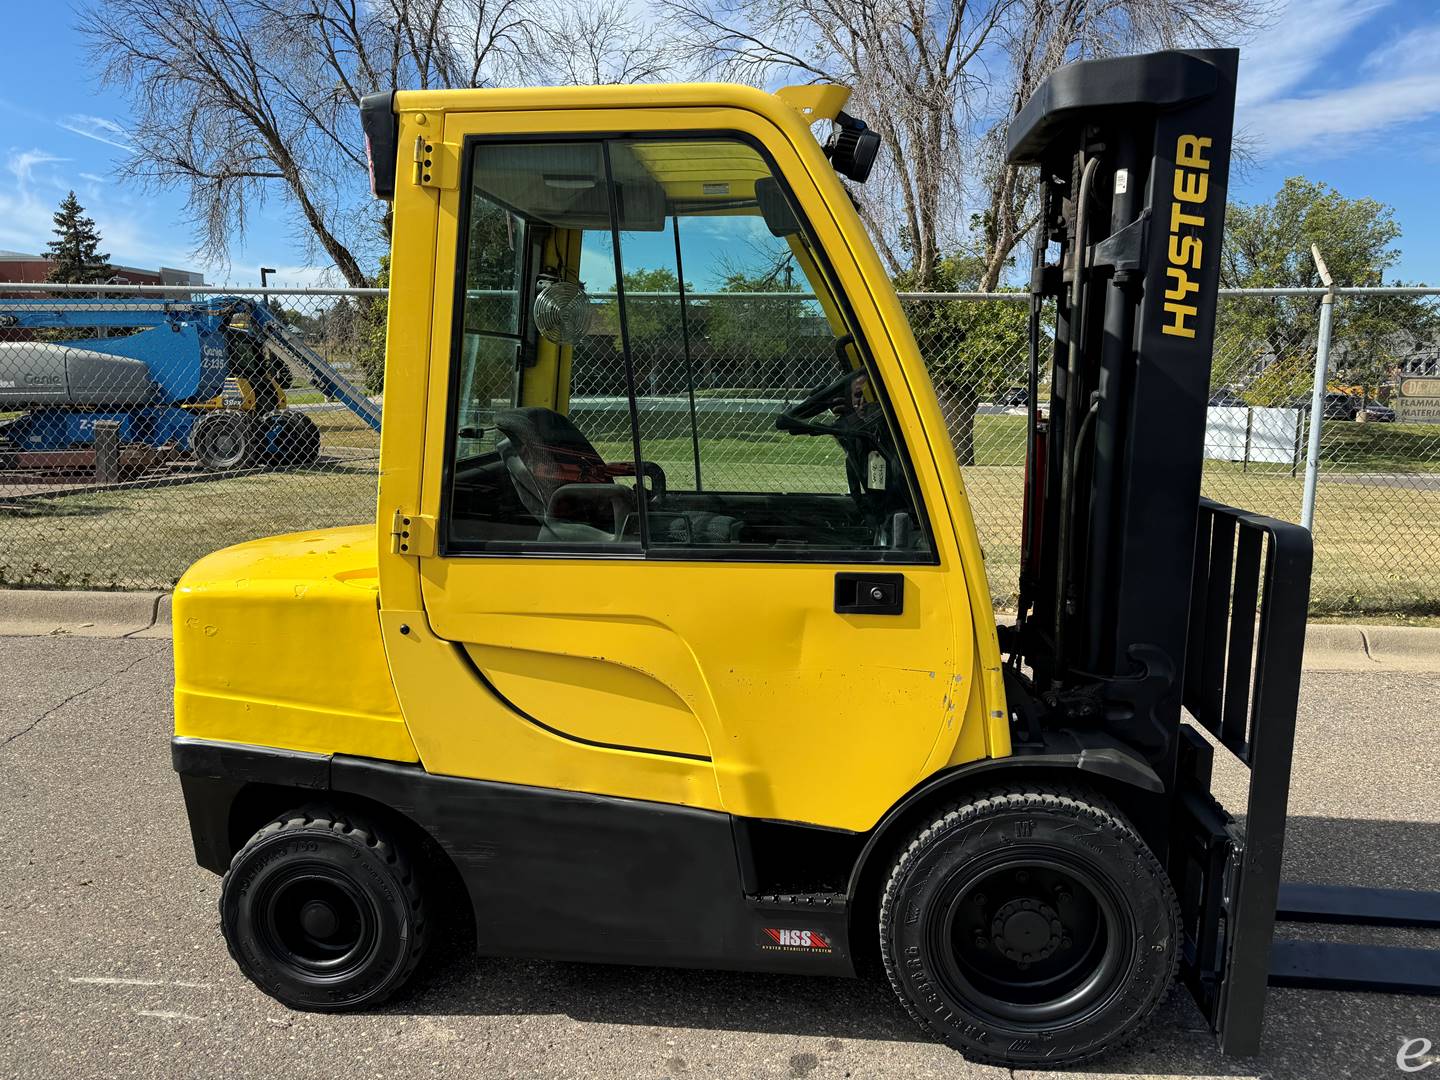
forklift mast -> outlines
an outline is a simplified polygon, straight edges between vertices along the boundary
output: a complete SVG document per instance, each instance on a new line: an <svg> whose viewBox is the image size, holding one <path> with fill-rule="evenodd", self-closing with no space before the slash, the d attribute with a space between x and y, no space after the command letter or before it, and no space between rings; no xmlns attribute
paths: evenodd
<svg viewBox="0 0 1440 1080"><path fill-rule="evenodd" d="M1030 393L1027 451L1029 519L1020 594L1021 643L1017 653L1033 666L1038 688L1072 711L1094 709L1094 685L1104 686L1102 708L1118 718L1119 734L1144 754L1162 778L1173 778L1200 485L1238 54L1236 49L1153 54L1069 65L1047 80L1010 126L1008 151L1011 162L1040 166L1042 235L1031 283L1034 308L1051 299L1056 311L1049 414L1041 418L1037 393ZM1039 318L1031 318L1031 379L1039 382Z"/></svg>
<svg viewBox="0 0 1440 1080"><path fill-rule="evenodd" d="M1144 756L1162 781L1165 793L1139 827L1166 865L1183 910L1182 974L1226 1053L1258 1052L1266 985L1440 993L1440 952L1368 945L1273 940L1275 921L1423 927L1440 926L1440 898L1422 892L1280 883L1312 556L1309 530L1201 498L1201 478L1238 61L1237 49L1165 52L1072 64L1051 74L1018 115L1008 131L1008 160L1039 168L1041 222L1031 276L1030 367L1022 562L1016 625L1002 630L1012 708L1038 739L1041 727L1097 726ZM1228 751L1250 774L1243 826L1210 794L1214 754ZM1042 355L1042 316L1053 306L1055 331L1048 361ZM1039 406L1045 373L1049 381L1049 409Z"/></svg>

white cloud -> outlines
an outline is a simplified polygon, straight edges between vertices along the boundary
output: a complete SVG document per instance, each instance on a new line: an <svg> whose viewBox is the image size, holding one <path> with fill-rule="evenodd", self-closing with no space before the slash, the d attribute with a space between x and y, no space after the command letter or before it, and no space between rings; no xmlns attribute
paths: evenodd
<svg viewBox="0 0 1440 1080"><path fill-rule="evenodd" d="M31 252L42 250L51 237L54 207L49 200L40 198L34 191L38 182L47 188L54 187L55 176L49 167L67 160L42 149L34 148L26 150L10 150L4 162L9 178L0 188L0 247Z"/></svg>
<svg viewBox="0 0 1440 1080"><path fill-rule="evenodd" d="M41 148L10 149L0 173L0 247L31 252L41 252L53 237L53 215L62 195L75 186L60 167L71 160ZM86 191L83 203L102 235L102 248L118 263L145 266L168 265L188 268L192 263L187 254L162 241L175 236L174 228L156 229L147 219L148 205L128 199L123 192L99 174L77 173L79 177L95 183L95 189Z"/></svg>
<svg viewBox="0 0 1440 1080"><path fill-rule="evenodd" d="M1385 45L1372 51L1362 62L1361 69L1391 74L1421 72L1434 67L1435 59L1440 53L1440 24L1398 35Z"/></svg>
<svg viewBox="0 0 1440 1080"><path fill-rule="evenodd" d="M1272 154L1310 147L1337 151L1355 149L1357 141L1366 142L1398 124L1417 121L1440 113L1440 72L1375 81L1318 95L1286 99L1253 107L1247 117L1249 124L1260 133L1263 147ZM1325 143L1344 139L1327 148Z"/></svg>
<svg viewBox="0 0 1440 1080"><path fill-rule="evenodd" d="M37 148L24 151L12 151L7 159L6 167L15 177L19 188L28 189L35 179L34 172L37 167L67 161L68 159L56 156L46 151Z"/></svg>
<svg viewBox="0 0 1440 1080"><path fill-rule="evenodd" d="M102 117L78 113L68 115L57 122L58 126L65 130L127 152L135 150L129 135L121 125Z"/></svg>
<svg viewBox="0 0 1440 1080"><path fill-rule="evenodd" d="M1389 6L1390 0L1292 0L1277 22L1242 53L1237 99L1237 124L1251 134L1261 155L1292 154L1303 150L1311 154L1347 153L1367 144L1393 127L1440 114L1440 75L1432 59L1440 49L1440 24L1422 26L1398 35L1363 58L1340 66L1333 55L1361 25ZM1306 85L1318 88L1297 93Z"/></svg>
<svg viewBox="0 0 1440 1080"><path fill-rule="evenodd" d="M1300 84L1323 65L1328 54L1356 28L1388 5L1391 0L1292 0L1278 19L1242 50L1237 92L1237 106L1242 110L1249 105L1270 100Z"/></svg>

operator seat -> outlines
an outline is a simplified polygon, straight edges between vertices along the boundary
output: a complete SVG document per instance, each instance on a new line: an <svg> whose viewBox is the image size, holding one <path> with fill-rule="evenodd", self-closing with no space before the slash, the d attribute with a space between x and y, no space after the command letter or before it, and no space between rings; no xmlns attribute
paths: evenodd
<svg viewBox="0 0 1440 1080"><path fill-rule="evenodd" d="M568 417L544 407L523 407L496 411L494 425L506 439L499 447L502 458L526 509L537 517L543 518L556 491L569 483L613 483L614 472L593 445Z"/></svg>
<svg viewBox="0 0 1440 1080"><path fill-rule="evenodd" d="M496 429L503 437L496 446L524 508L541 522L543 538L576 541L619 540L624 532L626 520L636 509L633 489L613 483L616 476L634 476L636 471L631 462L609 463L568 417L545 407L532 406L498 410L493 420ZM650 506L655 534L678 544L732 542L740 536L742 522L728 515L696 510L667 513L658 510L664 494L664 474L654 462L642 462L643 473L650 482Z"/></svg>

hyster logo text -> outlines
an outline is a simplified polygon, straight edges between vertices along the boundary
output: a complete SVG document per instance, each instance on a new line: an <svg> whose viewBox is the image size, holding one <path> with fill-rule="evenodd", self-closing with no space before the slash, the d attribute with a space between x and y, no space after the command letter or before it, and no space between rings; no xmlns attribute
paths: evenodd
<svg viewBox="0 0 1440 1080"><path fill-rule="evenodd" d="M805 929L767 928L763 929L767 939L763 944L771 948L775 947L829 951L831 946L826 937L817 931Z"/></svg>
<svg viewBox="0 0 1440 1080"><path fill-rule="evenodd" d="M1209 168L1208 152L1212 144L1212 138L1185 134L1177 139L1173 187L1173 201L1170 209L1167 276L1163 307L1166 318L1162 328L1164 334L1194 339L1195 335L1194 321L1198 313L1196 304L1184 302L1200 289L1199 281L1192 278L1192 271L1200 271L1204 249L1203 232L1206 225L1205 205L1209 192Z"/></svg>

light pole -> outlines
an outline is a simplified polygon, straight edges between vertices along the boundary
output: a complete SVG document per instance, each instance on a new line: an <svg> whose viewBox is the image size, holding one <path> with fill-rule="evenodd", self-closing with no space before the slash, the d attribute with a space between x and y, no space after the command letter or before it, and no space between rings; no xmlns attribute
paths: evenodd
<svg viewBox="0 0 1440 1080"><path fill-rule="evenodd" d="M261 304L268 309L268 301L266 297L266 292L268 285L268 276L277 273L275 268L262 266L258 269L260 273L262 297Z"/></svg>

